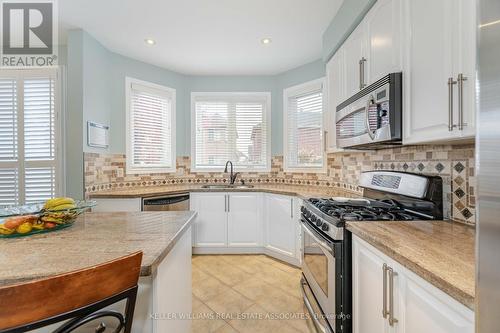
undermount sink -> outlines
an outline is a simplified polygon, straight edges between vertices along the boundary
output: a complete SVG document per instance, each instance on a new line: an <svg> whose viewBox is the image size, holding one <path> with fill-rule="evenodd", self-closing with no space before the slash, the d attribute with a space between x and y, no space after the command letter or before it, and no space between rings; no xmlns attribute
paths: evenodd
<svg viewBox="0 0 500 333"><path fill-rule="evenodd" d="M210 184L208 185L203 185L202 188L205 189L249 189L255 187L252 185L243 185L219 184Z"/></svg>

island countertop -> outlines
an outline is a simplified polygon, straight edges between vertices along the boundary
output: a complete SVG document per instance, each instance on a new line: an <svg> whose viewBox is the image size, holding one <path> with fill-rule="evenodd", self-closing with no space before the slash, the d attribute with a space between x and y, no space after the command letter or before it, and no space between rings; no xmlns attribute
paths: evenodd
<svg viewBox="0 0 500 333"><path fill-rule="evenodd" d="M181 212L124 212L102 213L85 213L78 217L73 226L66 229L43 234L17 238L0 239L0 286L51 276L97 265L137 251L143 251L141 270L141 276L151 275L184 233L189 229L196 213L187 211Z"/></svg>
<svg viewBox="0 0 500 333"><path fill-rule="evenodd" d="M376 248L460 302L471 309L474 309L475 287L475 228L458 223L446 221L413 221L409 222L389 221L382 222L347 222L347 229Z"/></svg>

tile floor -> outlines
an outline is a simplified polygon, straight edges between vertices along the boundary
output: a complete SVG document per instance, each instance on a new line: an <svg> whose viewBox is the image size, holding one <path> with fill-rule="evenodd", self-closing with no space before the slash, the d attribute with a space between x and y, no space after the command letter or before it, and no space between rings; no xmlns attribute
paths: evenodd
<svg viewBox="0 0 500 333"><path fill-rule="evenodd" d="M315 332L311 321L305 319L306 311L303 306L299 284L300 278L300 270L264 255L197 255L192 258L193 300L193 333L227 332L276 333L296 333L300 332L307 333Z"/></svg>

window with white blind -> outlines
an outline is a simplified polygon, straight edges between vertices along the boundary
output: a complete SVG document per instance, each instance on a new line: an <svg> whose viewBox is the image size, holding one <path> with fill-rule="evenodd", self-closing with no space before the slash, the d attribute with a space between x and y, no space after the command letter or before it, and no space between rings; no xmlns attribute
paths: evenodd
<svg viewBox="0 0 500 333"><path fill-rule="evenodd" d="M271 100L270 93L192 93L191 97L192 103L192 140L191 144L192 150L192 169L196 171L221 172L225 165L226 161L230 160L239 171L270 171L270 128Z"/></svg>
<svg viewBox="0 0 500 333"><path fill-rule="evenodd" d="M324 150L323 129L324 91L324 79L319 79L296 86L288 88L284 90L284 167L285 171L310 172L324 172L326 169L326 164Z"/></svg>
<svg viewBox="0 0 500 333"><path fill-rule="evenodd" d="M44 69L30 70L21 69L17 70L0 70L0 206L15 205L29 203L41 202L60 194L62 186L62 172L60 153L60 131L58 73L57 69Z"/></svg>
<svg viewBox="0 0 500 333"><path fill-rule="evenodd" d="M127 78L126 83L127 107L127 160L126 169L128 174L175 172L176 166L175 134L176 90L174 89L143 81Z"/></svg>

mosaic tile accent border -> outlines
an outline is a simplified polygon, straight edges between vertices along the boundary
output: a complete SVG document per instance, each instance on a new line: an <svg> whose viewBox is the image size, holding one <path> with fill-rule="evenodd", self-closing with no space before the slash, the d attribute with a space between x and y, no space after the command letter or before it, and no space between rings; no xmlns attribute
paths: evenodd
<svg viewBox="0 0 500 333"><path fill-rule="evenodd" d="M411 146L373 151L347 152L329 154L327 158L327 172L322 174L288 173L283 172L283 159L280 155L273 157L271 171L267 173L247 172L240 176L248 184L310 186L326 188L338 188L361 195L363 190L358 185L360 172L372 170L389 170L411 172L421 174L442 176L444 186L444 216L468 224L475 224L476 181L475 176L475 152L474 145L427 145L425 146ZM169 174L128 175L125 172L126 157L121 154L106 154L84 153L85 189L86 194L99 191L147 186L158 186L190 184L221 183L227 182L227 175L220 173L191 173L190 157L177 157L177 172Z"/></svg>

